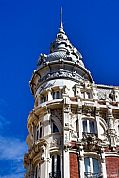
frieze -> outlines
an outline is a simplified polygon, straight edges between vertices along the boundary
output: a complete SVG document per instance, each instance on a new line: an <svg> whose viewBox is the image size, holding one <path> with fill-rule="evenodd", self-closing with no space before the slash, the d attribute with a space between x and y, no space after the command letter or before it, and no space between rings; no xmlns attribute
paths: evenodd
<svg viewBox="0 0 119 178"><path fill-rule="evenodd" d="M49 73L45 76L40 79L39 78L39 82L44 82L42 81L48 80L54 78L61 78L59 77L71 78L78 81L83 78L78 74L76 72L72 72L61 69L58 71L53 73Z"/></svg>

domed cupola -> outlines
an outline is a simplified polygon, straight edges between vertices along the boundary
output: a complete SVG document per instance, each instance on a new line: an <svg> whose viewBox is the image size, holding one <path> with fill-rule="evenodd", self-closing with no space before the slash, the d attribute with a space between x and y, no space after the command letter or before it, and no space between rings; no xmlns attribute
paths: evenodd
<svg viewBox="0 0 119 178"><path fill-rule="evenodd" d="M64 31L62 21L61 22L60 26L59 31L55 40L51 45L50 50L50 54L48 55L41 55L41 58L39 60L38 65L40 65L44 62L48 62L52 61L59 60L71 61L83 67L84 68L85 68L83 63L82 60L82 56L74 46L72 45Z"/></svg>
<svg viewBox="0 0 119 178"><path fill-rule="evenodd" d="M82 56L80 53L72 44L65 33L62 22L62 14L61 16L61 21L59 31L53 43L51 44L50 49L50 54L46 55L47 54L41 54L39 60L38 58L37 70L35 70L32 76L30 83L32 93L35 94L39 86L48 81L59 79L69 80L73 81L77 83L81 80L86 80L92 83L93 83L93 80L89 70L86 69L84 65L82 60L83 60Z"/></svg>

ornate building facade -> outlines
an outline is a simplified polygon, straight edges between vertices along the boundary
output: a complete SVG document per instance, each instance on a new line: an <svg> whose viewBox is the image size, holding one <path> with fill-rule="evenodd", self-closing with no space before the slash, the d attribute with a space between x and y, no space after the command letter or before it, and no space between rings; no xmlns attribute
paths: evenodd
<svg viewBox="0 0 119 178"><path fill-rule="evenodd" d="M35 100L33 109L28 116L28 123L27 125L29 133L26 140L28 145L28 153L25 154L24 159L24 165L26 169L25 178L119 178L119 87L95 84L91 75L90 71L85 68L82 56L78 51L71 43L65 33L63 27L61 20L61 25L55 41L51 45L50 50L50 54L47 55L43 54L39 57L37 68L33 73L30 83L30 88Z"/></svg>

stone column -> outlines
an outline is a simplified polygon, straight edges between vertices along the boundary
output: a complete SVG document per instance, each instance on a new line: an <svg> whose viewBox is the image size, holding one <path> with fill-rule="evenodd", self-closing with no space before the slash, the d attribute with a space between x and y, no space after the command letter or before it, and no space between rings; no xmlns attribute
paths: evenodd
<svg viewBox="0 0 119 178"><path fill-rule="evenodd" d="M64 164L63 168L64 166L63 170L64 168L64 174L63 178L70 178L70 166L69 162L70 164L69 155L69 150L64 150L63 155L64 161L63 159Z"/></svg>
<svg viewBox="0 0 119 178"><path fill-rule="evenodd" d="M68 105L65 107L64 105L63 114L63 146L64 144L63 149L63 177L61 178L70 178L69 159L69 152L67 146L68 148L69 142L69 113L71 112L70 110L70 106Z"/></svg>
<svg viewBox="0 0 119 178"><path fill-rule="evenodd" d="M83 108L79 107L77 112L78 114L78 120L79 134L79 138L77 139L81 140L82 138L82 131L83 133L82 125L82 121L81 117L82 113L82 109Z"/></svg>
<svg viewBox="0 0 119 178"><path fill-rule="evenodd" d="M101 152L102 161L101 159L102 171L102 175L104 178L108 178L107 177L106 165L105 156L104 149L102 147L102 154Z"/></svg>
<svg viewBox="0 0 119 178"><path fill-rule="evenodd" d="M97 137L99 138L99 108L96 108L96 123L97 135L98 133Z"/></svg>
<svg viewBox="0 0 119 178"><path fill-rule="evenodd" d="M52 98L51 89L48 89L47 93L48 91L48 101L50 101L54 98Z"/></svg>
<svg viewBox="0 0 119 178"><path fill-rule="evenodd" d="M84 155L83 146L80 146L79 149L79 164L80 174L80 178L84 178L85 167L84 164Z"/></svg>

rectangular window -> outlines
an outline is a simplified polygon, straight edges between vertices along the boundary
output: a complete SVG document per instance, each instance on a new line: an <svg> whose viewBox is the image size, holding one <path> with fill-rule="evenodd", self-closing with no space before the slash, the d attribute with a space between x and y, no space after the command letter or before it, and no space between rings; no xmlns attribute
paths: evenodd
<svg viewBox="0 0 119 178"><path fill-rule="evenodd" d="M42 133L43 135L42 131L43 133L43 128L41 124L40 127L40 138L42 138Z"/></svg>
<svg viewBox="0 0 119 178"><path fill-rule="evenodd" d="M53 172L50 173L51 177L56 178L60 178L60 156L58 155L54 155L50 158L52 158L52 170L51 171Z"/></svg>
<svg viewBox="0 0 119 178"><path fill-rule="evenodd" d="M85 168L85 173L88 174L91 170L90 164L90 160L87 156L87 158L84 158Z"/></svg>
<svg viewBox="0 0 119 178"><path fill-rule="evenodd" d="M83 120L82 124L83 122L83 132L88 133L92 133L96 134L97 132L96 122L92 120Z"/></svg>
<svg viewBox="0 0 119 178"><path fill-rule="evenodd" d="M92 176L96 178L98 175L99 177L100 172L99 167L99 163L98 159L96 159L91 157L87 157L85 158L84 159L85 173L86 176L89 177L91 176L92 178Z"/></svg>
<svg viewBox="0 0 119 178"><path fill-rule="evenodd" d="M99 165L98 160L93 158L93 171L94 175L98 174L99 172Z"/></svg>

